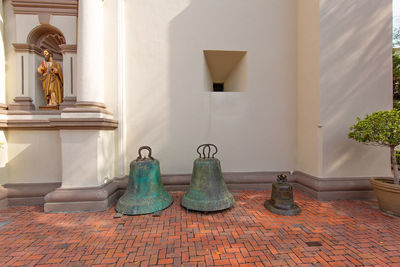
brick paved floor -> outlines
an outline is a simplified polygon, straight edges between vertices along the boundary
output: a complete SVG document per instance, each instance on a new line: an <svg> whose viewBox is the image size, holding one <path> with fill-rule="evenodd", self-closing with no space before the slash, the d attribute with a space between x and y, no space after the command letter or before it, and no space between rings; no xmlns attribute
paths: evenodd
<svg viewBox="0 0 400 267"><path fill-rule="evenodd" d="M236 202L235 208L222 212L205 214L194 212L188 212L179 205L182 193L173 193L174 204L163 212L159 218L151 215L130 216L114 219L114 208L103 212L64 214L44 214L41 207L15 207L0 211L0 221L11 221L0 228L0 266L37 265L43 266L56 265L74 266L91 265L145 266L150 265L196 266L228 265L239 266L320 265L351 266L351 265L400 266L400 218L384 215L377 210L376 202L356 201L341 201L321 202L295 191L296 202L302 207L302 213L294 217L286 217L272 214L264 208L263 204L269 191L234 191ZM309 246L306 242L319 241L323 246Z"/></svg>

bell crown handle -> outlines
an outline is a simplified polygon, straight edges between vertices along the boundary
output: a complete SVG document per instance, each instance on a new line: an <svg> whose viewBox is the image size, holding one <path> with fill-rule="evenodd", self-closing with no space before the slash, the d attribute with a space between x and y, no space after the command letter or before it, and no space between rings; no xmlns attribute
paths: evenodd
<svg viewBox="0 0 400 267"><path fill-rule="evenodd" d="M142 150L146 150L148 151L148 155L147 157L152 160L154 160L154 158L152 156L152 149L148 146L143 146L139 148L138 152L138 156L136 160L145 160L146 158L146 156L142 157Z"/></svg>
<svg viewBox="0 0 400 267"><path fill-rule="evenodd" d="M199 146L198 145L197 152L199 154L199 158L210 158L210 154L212 159L213 158L214 158L218 151L217 147L213 144L203 144ZM213 153L211 152L212 150L212 148L216 151ZM200 150L202 147L202 151L200 153ZM206 149L208 149L207 153L206 154Z"/></svg>

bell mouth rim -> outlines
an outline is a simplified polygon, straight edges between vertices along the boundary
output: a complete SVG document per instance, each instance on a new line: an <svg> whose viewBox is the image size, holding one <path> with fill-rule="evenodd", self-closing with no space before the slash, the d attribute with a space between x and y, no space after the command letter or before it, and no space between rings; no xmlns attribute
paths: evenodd
<svg viewBox="0 0 400 267"><path fill-rule="evenodd" d="M208 201L196 200L186 197L186 194L182 197L181 202L181 206L189 210L196 211L205 212L209 212L220 211L228 209L234 206L235 202L233 195L229 193L229 196L221 199ZM200 202L203 205L195 205ZM218 203L214 206L213 203Z"/></svg>
<svg viewBox="0 0 400 267"><path fill-rule="evenodd" d="M265 202L264 205L266 209L275 214L282 215L290 216L294 216L300 214L301 212L301 210L299 206L295 203L293 204L293 208L289 209L281 209L274 206L273 205L271 199Z"/></svg>
<svg viewBox="0 0 400 267"><path fill-rule="evenodd" d="M131 216L150 214L155 212L164 210L170 207L173 203L174 202L172 197L169 193L165 198L165 202L160 205L162 207L159 207L148 209L150 207L147 205L140 206L140 205L128 207L128 205L118 202L115 208L116 211L124 215ZM129 210L134 210L136 211L129 212ZM146 211L144 210L149 209ZM155 201L155 199L152 200Z"/></svg>

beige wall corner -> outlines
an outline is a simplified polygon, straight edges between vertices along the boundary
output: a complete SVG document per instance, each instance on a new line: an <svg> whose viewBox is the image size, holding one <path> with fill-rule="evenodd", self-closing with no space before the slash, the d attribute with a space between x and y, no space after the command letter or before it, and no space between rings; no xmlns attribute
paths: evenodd
<svg viewBox="0 0 400 267"><path fill-rule="evenodd" d="M320 117L322 129L322 177L364 177L391 176L389 152L387 149L363 145L347 138L350 126L355 123L357 117L364 117L368 113L380 110L392 109L392 0L386 0L378 1L374 0L320 0Z"/></svg>
<svg viewBox="0 0 400 267"><path fill-rule="evenodd" d="M320 65L319 61L320 57L319 43L320 41L319 30L319 0L311 0L305 1L299 0L297 3L297 170L317 176L320 176L321 172L322 153L320 152L321 148L321 138L319 125L320 117L319 111L320 101L320 88L319 84L320 70Z"/></svg>

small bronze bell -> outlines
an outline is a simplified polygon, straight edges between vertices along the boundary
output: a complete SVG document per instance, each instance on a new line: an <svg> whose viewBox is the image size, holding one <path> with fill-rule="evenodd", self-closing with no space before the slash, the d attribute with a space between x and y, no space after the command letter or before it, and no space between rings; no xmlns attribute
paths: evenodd
<svg viewBox="0 0 400 267"><path fill-rule="evenodd" d="M283 174L278 175L277 181L272 184L272 188L271 199L266 201L264 205L268 210L274 213L281 215L296 215L301 212L300 208L294 203L293 194L293 189L291 185L287 181L287 176Z"/></svg>
<svg viewBox="0 0 400 267"><path fill-rule="evenodd" d="M130 172L127 189L123 196L119 200L116 207L117 212L128 215L135 215L151 213L162 210L168 207L172 204L173 200L169 193L164 188L160 176L160 172L159 161L151 156L151 148L147 146L139 147L138 155L139 154L138 158L130 163ZM142 157L141 152L144 148L149 151L148 158Z"/></svg>
<svg viewBox="0 0 400 267"><path fill-rule="evenodd" d="M181 204L184 207L190 210L203 211L216 211L230 208L234 203L234 198L228 190L223 178L221 170L220 161L214 157L218 150L216 146L212 144L203 144L196 149L200 157L194 161L194 164L192 176L189 187L188 192L183 196ZM211 148L212 146L215 150L215 151L210 158ZM207 157L204 149L208 149ZM198 151L202 148L202 154Z"/></svg>

